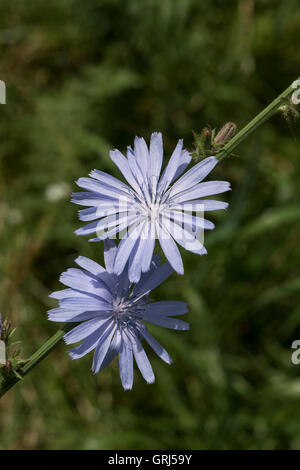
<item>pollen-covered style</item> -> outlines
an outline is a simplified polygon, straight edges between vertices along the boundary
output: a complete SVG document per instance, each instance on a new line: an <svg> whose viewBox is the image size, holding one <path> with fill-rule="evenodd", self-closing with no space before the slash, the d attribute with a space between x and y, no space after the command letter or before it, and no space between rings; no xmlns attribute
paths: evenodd
<svg viewBox="0 0 300 470"><path fill-rule="evenodd" d="M142 345L142 340L146 341L160 358L170 365L172 361L168 353L155 339L149 332L144 321L167 328L178 330L189 330L189 324L172 316L186 314L188 310L186 303L177 301L165 301L149 303L149 293L171 275L173 271L168 262L160 266L160 256L154 255L149 271L141 276L140 281L134 285L129 282L127 268L119 277L112 272L117 250L114 240L105 240L104 245L104 253L106 269L94 261L81 256L77 258L76 262L82 269L71 268L62 274L60 281L69 288L50 294L50 296L59 300L59 308L52 309L48 313L49 320L57 322L82 322L64 335L64 339L67 344L83 341L80 345L68 351L73 359L77 359L94 350L92 370L96 373L103 369L119 354L120 379L125 389L131 389L133 384L133 356L143 376L148 383L153 383L155 379L151 365Z"/></svg>
<svg viewBox="0 0 300 470"><path fill-rule="evenodd" d="M115 260L113 270L115 274L121 274L127 264L131 282L138 282L142 272L149 271L156 238L158 238L163 252L174 270L180 274L184 272L182 260L177 244L196 254L206 254L202 236L204 229L214 229L214 224L200 216L199 213L226 208L228 203L200 198L222 193L230 189L230 183L223 181L201 182L217 164L217 159L212 156L201 161L180 177L192 159L189 152L183 148L183 140L179 141L165 169L161 174L163 159L163 146L161 133L152 133L149 150L144 139L135 137L134 148L127 147L127 159L119 150L111 150L110 156L125 178L128 185L110 175L98 170L93 170L88 177L79 179L76 184L89 192L73 193L72 202L91 207L79 211L80 221L93 221L75 232L80 235L98 234L90 241L98 241L114 237L126 229L126 235L122 237Z"/></svg>

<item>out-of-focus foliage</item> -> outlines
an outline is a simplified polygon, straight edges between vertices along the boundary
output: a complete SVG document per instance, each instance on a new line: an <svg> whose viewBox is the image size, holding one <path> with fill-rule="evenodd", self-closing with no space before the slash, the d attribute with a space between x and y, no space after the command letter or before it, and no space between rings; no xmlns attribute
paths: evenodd
<svg viewBox="0 0 300 470"><path fill-rule="evenodd" d="M299 75L299 34L300 12L297 0L227 0L51 0L2 0L0 6L0 78L7 84L7 105L0 105L0 302L1 312L19 326L15 336L22 340L26 358L57 330L46 318L46 310L56 304L47 295L59 287L58 278L62 271L71 266L77 253L102 260L103 245L90 243L72 234L78 226L77 208L69 203L69 194L75 189L74 180L95 168L115 172L108 157L109 148L125 149L137 134L148 138L153 130L162 130L167 156L180 136L191 149L193 132L207 125L218 128L229 120L241 127ZM231 449L300 448L300 367L291 364L291 342L300 338L300 249L299 123L293 124L278 116L261 128L236 151L240 157L222 161L212 177L231 181L233 190L225 199L231 202L226 214L212 214L217 230L206 235L207 258L184 253L185 277L174 276L154 293L155 298L186 300L190 306L190 332L161 331L158 327L152 330L174 358L174 363L170 368L150 353L156 376L156 385L146 385L136 370L134 391L125 393L121 387L117 369L115 365L94 377L90 371L91 357L71 362L63 344L0 401L0 448L41 449L149 449Z"/></svg>

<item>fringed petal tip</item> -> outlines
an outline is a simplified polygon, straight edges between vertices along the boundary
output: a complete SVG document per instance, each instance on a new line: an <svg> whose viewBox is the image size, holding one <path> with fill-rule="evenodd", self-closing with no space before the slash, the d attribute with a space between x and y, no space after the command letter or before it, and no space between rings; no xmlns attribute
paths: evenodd
<svg viewBox="0 0 300 470"><path fill-rule="evenodd" d="M56 321L54 316L52 315L54 314L49 313L52 311L48 311L47 314L47 319L50 321L54 321L54 322Z"/></svg>
<svg viewBox="0 0 300 470"><path fill-rule="evenodd" d="M71 350L68 350L67 352L71 358L73 360L74 360L78 359L82 357L81 355L78 355Z"/></svg>
<svg viewBox="0 0 300 470"><path fill-rule="evenodd" d="M144 378L147 384L150 385L155 383L155 378L154 376L151 378Z"/></svg>
<svg viewBox="0 0 300 470"><path fill-rule="evenodd" d="M200 256L207 255L208 253L207 249L204 247L196 254L199 254Z"/></svg>
<svg viewBox="0 0 300 470"><path fill-rule="evenodd" d="M67 334L63 336L63 340L66 345L74 344L74 342L69 340Z"/></svg>
<svg viewBox="0 0 300 470"><path fill-rule="evenodd" d="M169 359L164 361L166 363L171 366L173 364L173 360L169 355Z"/></svg>
<svg viewBox="0 0 300 470"><path fill-rule="evenodd" d="M93 243L103 241L105 240L101 237L98 237L94 238L88 239L88 242L92 242Z"/></svg>
<svg viewBox="0 0 300 470"><path fill-rule="evenodd" d="M56 299L57 297L56 298L57 292L53 292L47 296L50 298Z"/></svg>
<svg viewBox="0 0 300 470"><path fill-rule="evenodd" d="M134 385L123 385L122 383L123 388L125 392L127 391L131 391L133 386Z"/></svg>

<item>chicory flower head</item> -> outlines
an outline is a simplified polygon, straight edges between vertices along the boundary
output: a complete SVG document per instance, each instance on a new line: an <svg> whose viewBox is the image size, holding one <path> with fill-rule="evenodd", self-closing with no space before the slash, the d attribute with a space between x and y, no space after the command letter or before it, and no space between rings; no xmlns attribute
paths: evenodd
<svg viewBox="0 0 300 470"><path fill-rule="evenodd" d="M120 275L127 264L130 282L138 282L142 273L147 272L150 267L156 238L158 238L162 249L167 259L175 271L180 274L184 273L183 263L177 244L194 253L202 255L207 253L203 243L203 229L213 229L215 224L203 218L204 211L224 209L229 205L224 202L200 198L222 193L230 189L230 184L225 181L217 181L201 182L217 164L217 159L212 156L201 161L180 177L190 162L192 156L183 147L183 140L179 141L165 169L161 174L163 159L163 145L161 133L152 133L149 150L144 139L135 137L134 148L127 147L127 158L118 150L112 150L109 155L123 175L128 185L110 175L98 170L93 170L87 178L80 178L77 182L78 186L88 191L72 194L72 201L77 204L91 207L79 211L79 218L83 221L93 221L74 232L79 235L98 234L90 241L98 241L114 237L126 230L126 236L122 236L113 267L114 274Z"/></svg>
<svg viewBox="0 0 300 470"><path fill-rule="evenodd" d="M141 276L140 282L132 286L126 269L119 277L113 271L117 249L114 240L105 240L104 245L104 254L106 269L94 261L81 256L74 261L83 269L69 269L61 275L60 281L69 288L50 294L51 297L59 300L59 307L48 311L49 320L57 322L82 322L63 336L67 345L83 341L80 345L70 350L69 353L72 359L77 359L94 350L92 369L95 374L109 365L114 358L119 355L120 376L124 389L131 389L133 384L133 357L145 380L149 383L153 383L155 379L151 365L142 345L142 339L146 341L160 358L170 365L173 361L167 352L148 331L144 321L167 328L178 330L189 330L189 324L172 316L186 314L188 310L186 303L177 301L149 302L149 293L171 275L173 271L169 263L160 265L160 257L156 254L151 262L149 271Z"/></svg>

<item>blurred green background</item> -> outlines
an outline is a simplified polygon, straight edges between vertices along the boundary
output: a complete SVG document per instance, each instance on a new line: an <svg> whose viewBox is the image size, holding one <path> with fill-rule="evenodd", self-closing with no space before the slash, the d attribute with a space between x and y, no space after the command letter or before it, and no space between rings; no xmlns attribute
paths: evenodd
<svg viewBox="0 0 300 470"><path fill-rule="evenodd" d="M300 10L298 1L252 0L84 0L0 0L0 78L7 84L7 104L0 106L0 211L0 311L17 325L16 339L22 339L24 356L29 357L59 326L47 321L46 310L57 305L47 295L60 287L58 279L61 272L72 266L78 253L102 261L103 244L91 244L73 233L80 225L77 216L78 207L68 202L77 178L96 168L118 174L107 156L110 148L125 149L137 134L148 139L152 131L163 131L166 156L170 154L178 138L184 138L186 147L192 148L193 133L206 125L218 128L231 119L240 128L299 76L300 52ZM216 223L216 230L206 234L207 257L184 253L185 277L175 275L152 294L155 299L177 299L189 302L190 332L165 331L157 326L150 329L172 355L174 362L171 368L149 353L157 377L154 385L147 385L136 370L133 392L123 392L115 364L95 377L90 371L91 356L72 362L63 344L0 401L0 449L300 449L300 367L291 363L291 342L300 338L300 249L300 184L299 125L277 115L249 138L236 150L237 156L222 162L211 177L231 181L233 190L223 198L231 203L226 213L213 213L210 218Z"/></svg>

